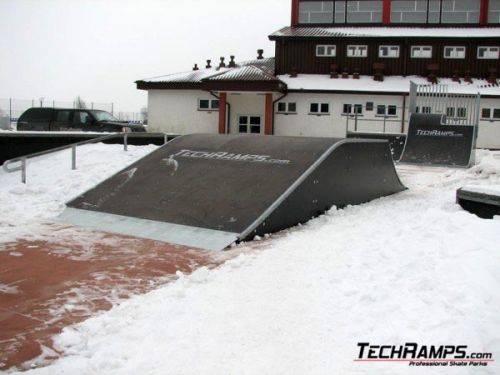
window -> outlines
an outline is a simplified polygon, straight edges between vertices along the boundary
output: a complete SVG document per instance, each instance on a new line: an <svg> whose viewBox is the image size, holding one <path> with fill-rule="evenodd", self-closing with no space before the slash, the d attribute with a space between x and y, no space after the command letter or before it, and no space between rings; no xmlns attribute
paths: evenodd
<svg viewBox="0 0 500 375"><path fill-rule="evenodd" d="M477 58L480 59L498 59L499 57L499 53L500 49L499 47L495 47L479 46L477 50Z"/></svg>
<svg viewBox="0 0 500 375"><path fill-rule="evenodd" d="M395 105L378 105L377 108L377 116L396 116L397 114L397 106Z"/></svg>
<svg viewBox="0 0 500 375"><path fill-rule="evenodd" d="M492 24L496 24L500 23L500 0L489 0L488 13L488 23Z"/></svg>
<svg viewBox="0 0 500 375"><path fill-rule="evenodd" d="M296 113L296 103L294 102L279 102L278 105L278 113L288 114L291 113Z"/></svg>
<svg viewBox="0 0 500 375"><path fill-rule="evenodd" d="M311 103L310 106L310 114L315 114L319 115L324 114L329 114L329 103Z"/></svg>
<svg viewBox="0 0 500 375"><path fill-rule="evenodd" d="M344 115L357 114L362 114L363 112L363 105L361 104L344 104L343 107L343 113Z"/></svg>
<svg viewBox="0 0 500 375"><path fill-rule="evenodd" d="M449 59L465 59L466 47L462 46L447 46L445 47L444 48L444 58Z"/></svg>
<svg viewBox="0 0 500 375"><path fill-rule="evenodd" d="M240 115L238 117L239 133L243 133L260 134L261 132L261 118L260 116L256 116Z"/></svg>
<svg viewBox="0 0 500 375"><path fill-rule="evenodd" d="M83 111L75 111L73 117L73 124L86 124L91 122L92 120L91 116L87 112Z"/></svg>
<svg viewBox="0 0 500 375"><path fill-rule="evenodd" d="M334 45L317 45L316 48L316 56L319 57L335 57L336 55L336 46Z"/></svg>
<svg viewBox="0 0 500 375"><path fill-rule="evenodd" d="M432 56L432 47L430 46L412 46L411 49L411 57L414 58L431 58Z"/></svg>
<svg viewBox="0 0 500 375"><path fill-rule="evenodd" d="M347 23L382 23L382 15L383 1L379 0L357 1L347 0ZM340 2L336 4L336 8L337 6L342 2Z"/></svg>
<svg viewBox="0 0 500 375"><path fill-rule="evenodd" d="M467 116L467 109L464 107L460 107L456 109L456 117L459 118L466 118Z"/></svg>
<svg viewBox="0 0 500 375"><path fill-rule="evenodd" d="M446 110L446 116L449 117L455 117L455 108L451 107L447 107Z"/></svg>
<svg viewBox="0 0 500 375"><path fill-rule="evenodd" d="M374 103L372 102L367 102L366 105L366 111L373 111L374 107Z"/></svg>
<svg viewBox="0 0 500 375"><path fill-rule="evenodd" d="M347 48L347 56L350 57L367 57L368 53L368 46L364 45L348 45Z"/></svg>
<svg viewBox="0 0 500 375"><path fill-rule="evenodd" d="M56 119L55 121L57 122L68 123L70 117L71 111L67 110L63 110L61 111L57 111Z"/></svg>
<svg viewBox="0 0 500 375"><path fill-rule="evenodd" d="M208 111L217 110L219 109L219 100L215 99L199 99L198 102L198 110L204 110Z"/></svg>
<svg viewBox="0 0 500 375"><path fill-rule="evenodd" d="M442 0L442 6L441 23L446 24L475 24L479 23L480 11L480 0Z"/></svg>
<svg viewBox="0 0 500 375"><path fill-rule="evenodd" d="M333 23L333 1L304 1L299 3L299 23L306 24L316 24Z"/></svg>
<svg viewBox="0 0 500 375"><path fill-rule="evenodd" d="M500 120L500 108L491 109L489 108L483 108L481 112L481 118L484 119L491 119Z"/></svg>
<svg viewBox="0 0 500 375"><path fill-rule="evenodd" d="M427 0L392 0L391 3L391 23L426 23L427 19Z"/></svg>
<svg viewBox="0 0 500 375"><path fill-rule="evenodd" d="M399 58L400 51L400 47L398 46L381 45L380 47L379 45L379 57L382 58Z"/></svg>
<svg viewBox="0 0 500 375"><path fill-rule="evenodd" d="M415 112L418 113L424 113L428 114L432 113L432 107L428 106L424 106L421 108L418 106L416 106L416 108Z"/></svg>
<svg viewBox="0 0 500 375"><path fill-rule="evenodd" d="M481 118L488 119L491 117L491 109L489 108L483 108L481 112Z"/></svg>

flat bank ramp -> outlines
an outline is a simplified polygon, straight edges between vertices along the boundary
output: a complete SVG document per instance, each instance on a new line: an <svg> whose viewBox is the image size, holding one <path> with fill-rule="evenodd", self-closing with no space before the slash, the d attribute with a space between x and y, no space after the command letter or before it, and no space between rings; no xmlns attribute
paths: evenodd
<svg viewBox="0 0 500 375"><path fill-rule="evenodd" d="M475 134L475 127L468 125L442 125L442 115L430 114L412 114L410 118L409 127L404 148L400 162L412 164L441 166L464 167L470 167L474 162Z"/></svg>
<svg viewBox="0 0 500 375"><path fill-rule="evenodd" d="M238 135L217 135L195 134L177 138L68 203L68 209L60 216L63 221L102 230L206 249L221 250L235 242L278 231L307 221L335 205L341 207L351 204L357 204L398 192L404 189L396 173L387 141L372 140Z"/></svg>

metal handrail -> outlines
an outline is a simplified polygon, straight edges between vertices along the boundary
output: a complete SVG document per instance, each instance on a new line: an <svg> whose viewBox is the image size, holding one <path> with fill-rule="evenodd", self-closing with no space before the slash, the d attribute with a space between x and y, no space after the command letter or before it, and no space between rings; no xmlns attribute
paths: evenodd
<svg viewBox="0 0 500 375"><path fill-rule="evenodd" d="M118 134L111 134L100 137L63 146L15 158L7 160L3 163L3 170L7 173L12 173L17 171L21 171L22 183L26 184L26 178L27 160L36 157L41 156L71 148L72 150L72 170L76 170L76 148L83 145L97 143L107 140L116 138L123 137L124 151L128 151L128 138L129 132L125 132ZM167 143L168 139L167 133L164 136L164 143ZM13 163L20 163L20 165L12 166Z"/></svg>

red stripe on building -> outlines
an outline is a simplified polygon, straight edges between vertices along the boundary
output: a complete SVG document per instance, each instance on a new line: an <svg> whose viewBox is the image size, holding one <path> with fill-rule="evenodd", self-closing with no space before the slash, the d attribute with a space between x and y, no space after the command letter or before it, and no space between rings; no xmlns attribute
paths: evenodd
<svg viewBox="0 0 500 375"><path fill-rule="evenodd" d="M390 24L391 14L391 0L383 0L383 9L382 20L383 24L387 25Z"/></svg>
<svg viewBox="0 0 500 375"><path fill-rule="evenodd" d="M273 94L271 93L266 93L265 106L265 123L264 134L267 135L272 135L273 133Z"/></svg>
<svg viewBox="0 0 500 375"><path fill-rule="evenodd" d="M299 22L299 0L292 0L292 8L291 13L292 11L291 18L291 26L298 26Z"/></svg>
<svg viewBox="0 0 500 375"><path fill-rule="evenodd" d="M227 97L227 93L220 93L219 98L219 123L218 130L219 134L225 134L226 132L226 119Z"/></svg>

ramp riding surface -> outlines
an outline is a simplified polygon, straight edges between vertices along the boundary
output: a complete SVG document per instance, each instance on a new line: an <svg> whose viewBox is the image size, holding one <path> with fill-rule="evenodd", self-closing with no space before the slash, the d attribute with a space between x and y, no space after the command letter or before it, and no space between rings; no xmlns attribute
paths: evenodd
<svg viewBox="0 0 500 375"><path fill-rule="evenodd" d="M348 139L260 136L248 135L212 135L198 134L179 137L69 203L68 208L61 216L64 221L107 231L121 233L206 249L221 250L234 242L277 231L302 223L322 213L334 205L341 206L366 202L375 198L395 193L404 189L395 171L387 141Z"/></svg>
<svg viewBox="0 0 500 375"><path fill-rule="evenodd" d="M405 163L442 166L469 167L474 163L475 131L475 127L471 125L441 125L442 115L428 114L412 114L410 118L408 133L404 149L400 162Z"/></svg>

